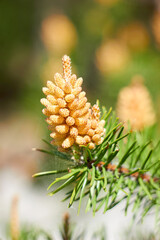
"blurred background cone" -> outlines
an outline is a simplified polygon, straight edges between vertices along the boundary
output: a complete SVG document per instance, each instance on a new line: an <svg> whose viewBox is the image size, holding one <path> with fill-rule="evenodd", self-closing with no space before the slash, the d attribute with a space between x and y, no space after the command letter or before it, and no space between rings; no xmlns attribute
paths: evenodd
<svg viewBox="0 0 160 240"><path fill-rule="evenodd" d="M119 37L123 43L127 45L131 50L136 51L144 50L148 47L149 43L149 35L146 28L145 27L142 23L138 22L135 21L135 22L128 24L122 28L120 28L119 33L118 32Z"/></svg>
<svg viewBox="0 0 160 240"><path fill-rule="evenodd" d="M146 127L154 124L156 120L155 112L154 112L150 95L147 89L143 84L143 77L138 75L136 75L132 80L130 85L126 87L121 90L118 97L117 108L117 114L121 121L125 122L125 123L129 121L132 130L142 130Z"/></svg>
<svg viewBox="0 0 160 240"><path fill-rule="evenodd" d="M103 73L113 73L113 72L122 70L126 65L129 59L129 54L128 50L124 44L117 40L111 40L104 42L98 49L96 53L96 64L99 70Z"/></svg>
<svg viewBox="0 0 160 240"><path fill-rule="evenodd" d="M75 28L73 24L69 19L69 18L64 15L58 14L56 15L52 15L43 20L41 30L41 38L46 48L52 53L59 53L57 54L62 55L65 53L68 54L75 45L77 41L77 36Z"/></svg>

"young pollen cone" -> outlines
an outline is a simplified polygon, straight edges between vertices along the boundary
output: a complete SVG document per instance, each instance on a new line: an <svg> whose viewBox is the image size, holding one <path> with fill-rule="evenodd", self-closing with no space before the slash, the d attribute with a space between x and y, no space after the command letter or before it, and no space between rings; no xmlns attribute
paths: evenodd
<svg viewBox="0 0 160 240"><path fill-rule="evenodd" d="M132 80L130 85L127 87L123 88L120 92L118 97L117 110L117 114L121 121L125 122L129 121L131 126L132 130L142 130L146 127L154 124L156 120L155 112L154 112L150 95L147 89L143 84L143 80L142 76L136 75Z"/></svg>
<svg viewBox="0 0 160 240"><path fill-rule="evenodd" d="M53 132L49 135L54 139L51 143L59 147L58 149L62 149L62 150L70 148L74 143L80 146L83 145L88 145L90 149L95 148L95 145L99 145L102 141L102 137L104 134L104 126L105 122L102 120L100 120L100 109L96 103L91 109L91 104L87 100L86 95L81 86L83 82L82 78L77 79L76 75L71 73L71 61L69 57L65 55L62 59L63 69L63 75L56 73L54 77L54 82L50 81L47 81L47 86L42 89L47 98L41 98L41 102L45 107L42 111L47 117L46 121L49 125L49 129Z"/></svg>

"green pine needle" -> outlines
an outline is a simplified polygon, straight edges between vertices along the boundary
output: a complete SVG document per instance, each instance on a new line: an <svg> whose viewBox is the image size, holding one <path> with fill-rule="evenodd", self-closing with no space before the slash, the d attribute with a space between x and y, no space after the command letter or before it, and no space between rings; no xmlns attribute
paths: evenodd
<svg viewBox="0 0 160 240"><path fill-rule="evenodd" d="M73 148L73 152L71 151L67 154L59 152L56 147L45 141L50 149L48 150L39 149L39 151L59 157L69 161L73 161L73 166L67 169L61 170L46 171L41 173L34 174L33 177L39 177L57 174L61 174L61 177L54 179L48 188L55 187L49 194L51 196L62 190L70 186L70 191L66 193L66 195L63 201L69 200L69 208L73 205L75 201L79 201L78 210L78 214L79 214L83 198L86 198L87 202L85 211L87 212L92 209L94 215L98 211L103 207L103 212L113 208L122 201L126 201L125 214L134 200L133 210L141 208L143 209L142 218L153 208L158 209L160 202L160 162L159 158L160 154L159 141L156 141L153 130L148 128L141 132L129 132L124 134L124 128L113 113L111 115L111 108L107 113L104 107L102 119L105 119L106 123L105 125L106 131L103 142L93 150L90 150L87 146L78 147L74 144ZM146 136L152 137L152 141L148 138ZM61 183L61 185L56 186L57 183Z"/></svg>

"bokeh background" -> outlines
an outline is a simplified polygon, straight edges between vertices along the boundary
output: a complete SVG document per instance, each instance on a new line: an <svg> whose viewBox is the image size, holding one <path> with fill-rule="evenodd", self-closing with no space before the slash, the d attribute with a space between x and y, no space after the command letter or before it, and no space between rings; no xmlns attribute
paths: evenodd
<svg viewBox="0 0 160 240"><path fill-rule="evenodd" d="M154 107L158 121L160 114L160 0L17 0L13 1L1 0L0 5L0 101L1 108L0 117L0 224L0 238L5 239L6 231L10 217L10 208L13 197L18 194L20 221L42 227L55 234L62 215L66 208L66 203L60 203L61 196L50 198L46 196L45 182L36 183L31 176L42 168L55 165L51 159L47 160L41 155L32 151L32 147L39 147L43 145L41 138L49 139L47 130L47 126L41 113L42 107L39 100L43 95L41 89L45 84L47 80L52 80L55 72L62 72L61 59L64 54L68 54L72 58L73 72L84 79L84 88L87 92L88 98L93 104L98 98L103 106L116 108L118 94L121 88L128 85L135 75L141 75L152 97ZM82 213L80 218L76 217L76 209L70 210L75 220L82 226L89 221L88 229L94 226L105 224L107 228L109 239L121 239L119 234L122 230L122 218L124 223L124 229L128 227L130 217L124 218L120 208L105 216L98 215L93 220L91 215L87 215L88 219ZM142 227L148 226L149 219ZM114 218L114 227L111 222ZM153 225L149 223L151 230Z"/></svg>

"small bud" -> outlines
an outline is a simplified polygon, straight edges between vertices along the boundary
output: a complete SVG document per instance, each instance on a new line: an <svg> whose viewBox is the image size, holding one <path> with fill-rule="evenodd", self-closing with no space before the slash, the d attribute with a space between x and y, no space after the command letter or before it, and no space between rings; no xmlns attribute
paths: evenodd
<svg viewBox="0 0 160 240"><path fill-rule="evenodd" d="M99 145L103 142L103 138L100 138L100 140L94 143L97 145Z"/></svg>
<svg viewBox="0 0 160 240"><path fill-rule="evenodd" d="M58 104L60 108L62 108L66 107L66 103L67 104L65 100L61 98L58 98L57 100L57 104Z"/></svg>
<svg viewBox="0 0 160 240"><path fill-rule="evenodd" d="M66 82L64 89L65 93L70 94L72 90L72 85L68 82Z"/></svg>
<svg viewBox="0 0 160 240"><path fill-rule="evenodd" d="M86 103L87 102L87 98L85 97L81 99L78 101L78 107L77 105L78 109L79 109L83 107L84 107L84 106Z"/></svg>
<svg viewBox="0 0 160 240"><path fill-rule="evenodd" d="M62 78L61 74L57 73L54 75L55 82L56 84L59 88L64 89L65 84L65 80Z"/></svg>
<svg viewBox="0 0 160 240"><path fill-rule="evenodd" d="M49 104L50 106L50 103L47 99L43 98L40 100L40 101L42 105L44 105L46 108Z"/></svg>
<svg viewBox="0 0 160 240"><path fill-rule="evenodd" d="M79 98L80 99L86 96L86 92L82 91L81 93L80 91Z"/></svg>
<svg viewBox="0 0 160 240"><path fill-rule="evenodd" d="M47 110L49 109L44 108L42 111L43 114L47 116L50 116L51 114L52 113Z"/></svg>
<svg viewBox="0 0 160 240"><path fill-rule="evenodd" d="M82 135L88 134L87 133L91 126L90 127L89 121L87 124L83 126L83 125L78 127L78 133Z"/></svg>
<svg viewBox="0 0 160 240"><path fill-rule="evenodd" d="M80 76L80 79L79 77L75 83L74 88L81 87L81 86L83 82L83 80Z"/></svg>
<svg viewBox="0 0 160 240"><path fill-rule="evenodd" d="M95 133L95 130L91 129L89 129L87 133L90 137L93 137Z"/></svg>
<svg viewBox="0 0 160 240"><path fill-rule="evenodd" d="M82 108L71 113L71 116L74 117L74 118L83 116L84 114L88 112L90 105L90 103L86 103L86 105Z"/></svg>
<svg viewBox="0 0 160 240"><path fill-rule="evenodd" d="M86 142L87 143L91 142L91 138L87 135L83 137L85 138L84 139Z"/></svg>
<svg viewBox="0 0 160 240"><path fill-rule="evenodd" d="M59 134L58 132L54 132L49 135L54 139L61 139L66 137L66 135Z"/></svg>
<svg viewBox="0 0 160 240"><path fill-rule="evenodd" d="M102 120L99 122L99 126L104 127L105 123L105 120Z"/></svg>
<svg viewBox="0 0 160 240"><path fill-rule="evenodd" d="M74 102L69 103L68 106L71 110L74 109L75 109L79 106L78 105L79 102L77 98L72 101Z"/></svg>
<svg viewBox="0 0 160 240"><path fill-rule="evenodd" d="M79 94L82 90L82 88L80 87L78 87L72 90L72 94L76 95L75 96Z"/></svg>
<svg viewBox="0 0 160 240"><path fill-rule="evenodd" d="M57 105L48 105L47 108L49 112L50 110L51 114L58 114L59 110L59 106Z"/></svg>
<svg viewBox="0 0 160 240"><path fill-rule="evenodd" d="M59 114L63 117L68 117L70 112L69 111L67 108L62 108L59 110Z"/></svg>
<svg viewBox="0 0 160 240"><path fill-rule="evenodd" d="M95 144L91 142L90 144L89 142L89 149L94 149L95 148Z"/></svg>
<svg viewBox="0 0 160 240"><path fill-rule="evenodd" d="M70 135L75 138L77 137L78 133L78 129L74 127L71 127L70 131Z"/></svg>
<svg viewBox="0 0 160 240"><path fill-rule="evenodd" d="M101 138L101 135L97 134L95 134L92 138L92 139L94 142L98 142Z"/></svg>
<svg viewBox="0 0 160 240"><path fill-rule="evenodd" d="M51 94L54 94L55 84L53 82L49 81L47 81L47 86L51 92Z"/></svg>
<svg viewBox="0 0 160 240"><path fill-rule="evenodd" d="M69 116L70 117L67 117L66 121L67 125L71 126L75 124L75 119L74 118Z"/></svg>
<svg viewBox="0 0 160 240"><path fill-rule="evenodd" d="M56 131L61 134L64 134L68 132L69 130L69 129L68 125L64 124L65 125L59 125L55 127Z"/></svg>
<svg viewBox="0 0 160 240"><path fill-rule="evenodd" d="M100 110L97 104L95 104L92 108L92 115L94 119L99 120L100 116Z"/></svg>
<svg viewBox="0 0 160 240"><path fill-rule="evenodd" d="M66 102L70 103L71 102L75 99L75 95L73 94L67 94L65 97Z"/></svg>
<svg viewBox="0 0 160 240"><path fill-rule="evenodd" d="M64 118L62 116L58 115L52 115L51 114L50 119L54 124L62 124L64 122Z"/></svg>
<svg viewBox="0 0 160 240"><path fill-rule="evenodd" d="M85 125L87 122L87 118L83 117L79 118L76 118L75 120L75 124L78 126Z"/></svg>
<svg viewBox="0 0 160 240"><path fill-rule="evenodd" d="M64 97L64 93L62 89L56 86L54 90L55 95L59 98L63 98Z"/></svg>
<svg viewBox="0 0 160 240"><path fill-rule="evenodd" d="M96 120L92 120L91 123L91 127L94 129L96 129L98 124Z"/></svg>
<svg viewBox="0 0 160 240"><path fill-rule="evenodd" d="M54 124L53 123L48 117L45 121L50 125Z"/></svg>
<svg viewBox="0 0 160 240"><path fill-rule="evenodd" d="M47 99L50 103L54 105L57 104L57 99L52 95L47 95Z"/></svg>
<svg viewBox="0 0 160 240"><path fill-rule="evenodd" d="M95 131L96 134L102 134L104 132L104 128L100 126L96 128Z"/></svg>
<svg viewBox="0 0 160 240"><path fill-rule="evenodd" d="M62 146L64 148L70 148L74 143L74 138L70 136L68 137L63 141Z"/></svg>
<svg viewBox="0 0 160 240"><path fill-rule="evenodd" d="M74 86L77 79L77 76L74 74L73 74L70 79L70 82L72 86Z"/></svg>
<svg viewBox="0 0 160 240"><path fill-rule="evenodd" d="M43 87L42 90L45 95L51 94L51 92L47 87Z"/></svg>
<svg viewBox="0 0 160 240"><path fill-rule="evenodd" d="M76 139L76 143L80 145L85 145L86 143L85 139L83 138L85 137L77 136Z"/></svg>

